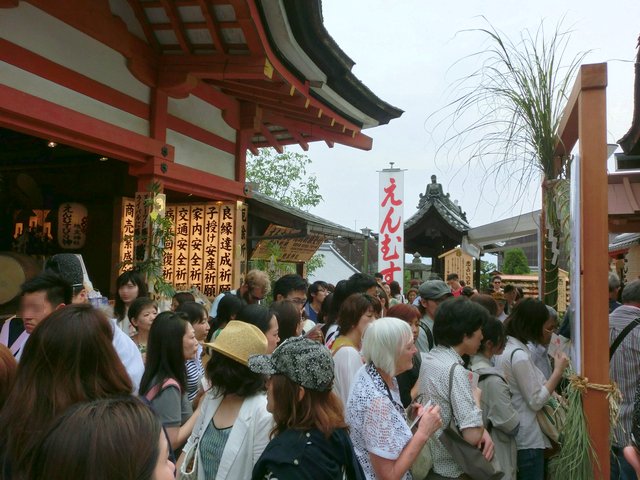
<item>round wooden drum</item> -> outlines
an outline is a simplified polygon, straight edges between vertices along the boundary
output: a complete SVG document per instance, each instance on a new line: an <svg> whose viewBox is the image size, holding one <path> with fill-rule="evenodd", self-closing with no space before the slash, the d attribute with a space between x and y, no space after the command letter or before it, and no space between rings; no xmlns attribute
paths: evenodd
<svg viewBox="0 0 640 480"><path fill-rule="evenodd" d="M36 260L27 255L10 252L0 252L0 305L8 303L17 297L20 293L20 287L24 282L33 278L41 271L41 268Z"/></svg>

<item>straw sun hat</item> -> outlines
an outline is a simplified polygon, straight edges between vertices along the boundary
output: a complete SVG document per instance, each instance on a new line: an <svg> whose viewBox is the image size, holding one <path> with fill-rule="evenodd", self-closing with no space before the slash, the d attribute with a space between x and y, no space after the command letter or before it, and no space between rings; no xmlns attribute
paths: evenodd
<svg viewBox="0 0 640 480"><path fill-rule="evenodd" d="M251 355L264 354L267 352L268 343L266 337L260 329L253 325L245 322L233 320L232 319L220 333L213 343L205 343L204 345L244 365L248 365L248 359Z"/></svg>

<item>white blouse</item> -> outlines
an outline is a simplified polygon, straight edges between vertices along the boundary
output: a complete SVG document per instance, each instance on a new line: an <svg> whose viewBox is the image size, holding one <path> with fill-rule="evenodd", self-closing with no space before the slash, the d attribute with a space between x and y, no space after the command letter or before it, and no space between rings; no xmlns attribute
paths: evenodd
<svg viewBox="0 0 640 480"><path fill-rule="evenodd" d="M334 391L341 399L344 406L346 406L352 386L358 371L362 367L363 363L361 355L354 347L348 346L342 346L334 355L335 370Z"/></svg>
<svg viewBox="0 0 640 480"><path fill-rule="evenodd" d="M346 420L350 428L350 434L356 455L368 480L376 480L376 476L370 458L370 453L389 460L396 460L412 437L401 402L397 383L394 378L394 388L390 390L373 365L369 364L361 367L356 375L346 409ZM407 472L402 476L402 480L411 480L411 474Z"/></svg>

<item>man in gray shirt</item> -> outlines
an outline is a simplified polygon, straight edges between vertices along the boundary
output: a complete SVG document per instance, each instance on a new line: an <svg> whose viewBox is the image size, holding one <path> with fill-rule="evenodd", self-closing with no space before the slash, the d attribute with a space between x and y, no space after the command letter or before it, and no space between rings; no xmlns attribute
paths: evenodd
<svg viewBox="0 0 640 480"><path fill-rule="evenodd" d="M419 334L416 342L416 346L420 352L425 353L429 352L435 345L433 334L433 320L438 307L441 302L452 296L450 288L443 280L428 280L420 285L419 290L419 304L418 308L421 314L421 318L419 324Z"/></svg>

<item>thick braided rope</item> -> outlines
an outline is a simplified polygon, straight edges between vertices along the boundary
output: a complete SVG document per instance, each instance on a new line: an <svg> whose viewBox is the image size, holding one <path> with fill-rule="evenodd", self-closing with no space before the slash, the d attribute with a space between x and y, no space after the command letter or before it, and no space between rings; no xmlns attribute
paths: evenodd
<svg viewBox="0 0 640 480"><path fill-rule="evenodd" d="M576 374L572 374L568 376L568 380L573 388L578 391L583 395L586 394L588 389L605 392L609 405L609 413L611 426L617 425L620 412L620 404L622 400L622 393L615 382L608 384L601 384L589 383L588 378L586 377L582 377Z"/></svg>

